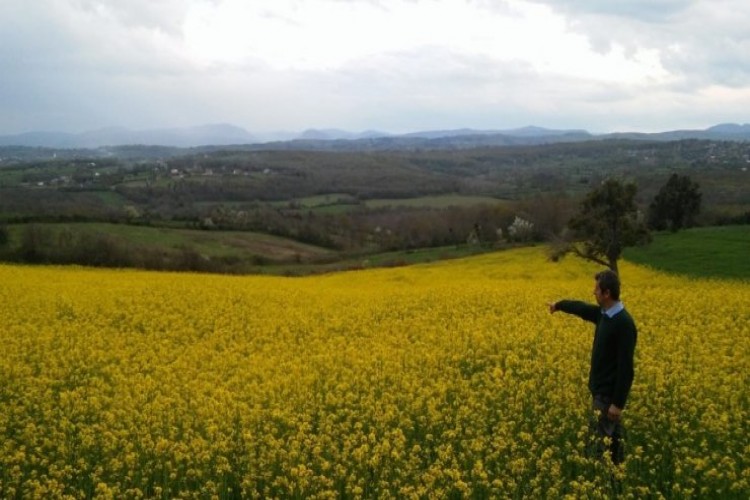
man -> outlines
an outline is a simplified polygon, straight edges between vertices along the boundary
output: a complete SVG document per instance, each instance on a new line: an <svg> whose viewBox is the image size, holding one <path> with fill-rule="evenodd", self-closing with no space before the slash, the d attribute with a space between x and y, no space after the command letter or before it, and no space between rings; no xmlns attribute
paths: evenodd
<svg viewBox="0 0 750 500"><path fill-rule="evenodd" d="M637 331L634 321L619 299L620 293L620 282L616 273L609 269L596 274L594 293L598 306L578 301L564 300L549 305L550 314L560 310L596 324L594 336L588 385L592 395L594 408L600 412L596 428L598 437L602 440L607 437L611 440L609 447L613 463L618 464L623 461L624 455L620 440L624 431L621 418L632 383L634 375L633 361L637 335Z"/></svg>

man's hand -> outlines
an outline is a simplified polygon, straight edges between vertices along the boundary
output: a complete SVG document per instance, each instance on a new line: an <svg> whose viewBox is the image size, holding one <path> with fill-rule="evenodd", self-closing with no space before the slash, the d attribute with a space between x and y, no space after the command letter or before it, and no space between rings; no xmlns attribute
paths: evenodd
<svg viewBox="0 0 750 500"><path fill-rule="evenodd" d="M552 314L556 312L557 311L555 303L548 303L548 306L550 314Z"/></svg>
<svg viewBox="0 0 750 500"><path fill-rule="evenodd" d="M621 414L623 410L613 404L611 404L608 409L608 419L611 421L618 421L620 418Z"/></svg>

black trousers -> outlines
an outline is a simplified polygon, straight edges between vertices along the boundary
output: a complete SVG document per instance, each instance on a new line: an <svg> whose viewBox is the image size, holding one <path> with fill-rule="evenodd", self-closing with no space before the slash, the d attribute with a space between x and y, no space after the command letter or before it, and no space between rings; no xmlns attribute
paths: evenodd
<svg viewBox="0 0 750 500"><path fill-rule="evenodd" d="M596 422L592 423L595 442L596 451L599 456L603 456L607 452L610 454L612 462L617 465L623 462L624 458L624 452L622 440L624 436L625 430L620 420L614 421L610 420L608 416L608 410L611 404L611 398L608 396L596 394L593 397L593 407L598 412ZM609 438L609 444L605 444L605 438Z"/></svg>

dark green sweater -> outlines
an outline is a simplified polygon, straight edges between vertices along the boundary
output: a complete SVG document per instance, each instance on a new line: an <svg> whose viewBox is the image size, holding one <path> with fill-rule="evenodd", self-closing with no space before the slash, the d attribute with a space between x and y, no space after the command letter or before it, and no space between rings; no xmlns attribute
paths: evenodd
<svg viewBox="0 0 750 500"><path fill-rule="evenodd" d="M554 305L556 309L579 317L596 325L591 357L591 364L589 378L589 388L592 394L599 394L611 398L611 402L620 408L624 408L632 383L634 375L633 361L637 335L637 331L634 321L628 312L624 309L610 318L605 314L599 306L577 301L562 300Z"/></svg>

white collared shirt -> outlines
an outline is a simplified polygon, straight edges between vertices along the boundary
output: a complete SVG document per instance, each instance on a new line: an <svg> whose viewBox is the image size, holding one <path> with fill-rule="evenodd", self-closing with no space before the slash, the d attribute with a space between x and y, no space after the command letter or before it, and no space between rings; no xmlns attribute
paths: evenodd
<svg viewBox="0 0 750 500"><path fill-rule="evenodd" d="M607 310L603 310L603 313L609 317L610 319L620 312L624 309L624 305L621 301L617 301L615 304L608 309Z"/></svg>

